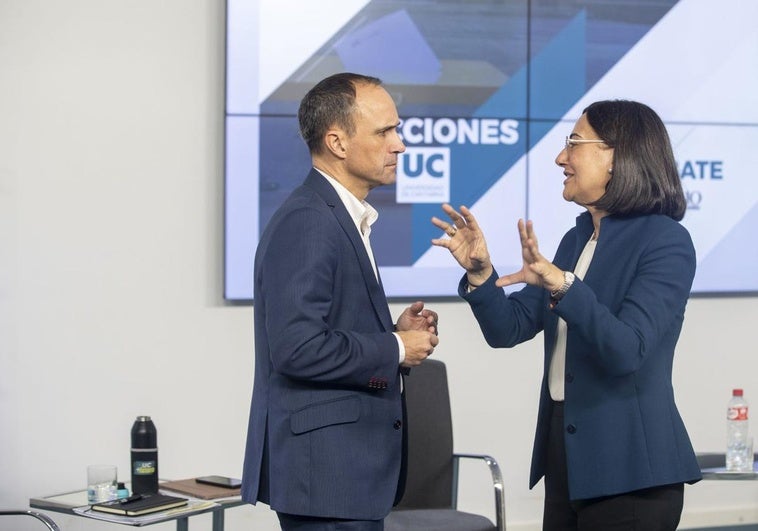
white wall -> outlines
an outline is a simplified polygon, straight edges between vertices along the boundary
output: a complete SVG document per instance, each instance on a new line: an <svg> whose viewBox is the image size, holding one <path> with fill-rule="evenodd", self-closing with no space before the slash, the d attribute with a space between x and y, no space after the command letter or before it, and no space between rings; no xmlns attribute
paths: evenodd
<svg viewBox="0 0 758 531"><path fill-rule="evenodd" d="M129 431L135 415L151 414L159 431L161 476L176 479L211 473L239 476L252 380L252 308L224 304L222 297L224 3L220 0L0 0L0 473L0 507L26 507L30 497L84 488L86 464L115 463L124 479L129 479ZM541 362L539 339L506 353L487 348L465 303L438 303L442 342L434 355L449 363L458 451L487 452L499 459L505 473L509 528L538 529L543 488L526 489ZM676 362L676 388L679 405L697 450L722 450L724 435L724 409L732 386L742 386L758 405L758 370L754 327L758 319L756 298L706 299L691 300ZM706 482L687 488L684 525L758 521L758 483ZM236 508L227 513L227 529L275 529L272 514L261 506ZM463 509L490 511L491 493L481 487L482 471L475 468L464 476ZM91 521L54 515L69 530L99 528ZM0 530L11 528L8 520L0 520ZM403 306L393 303L395 316Z"/></svg>

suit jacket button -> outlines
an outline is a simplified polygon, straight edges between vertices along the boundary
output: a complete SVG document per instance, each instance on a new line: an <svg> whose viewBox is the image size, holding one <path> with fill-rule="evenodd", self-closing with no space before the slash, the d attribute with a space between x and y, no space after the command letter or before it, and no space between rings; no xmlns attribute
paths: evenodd
<svg viewBox="0 0 758 531"><path fill-rule="evenodd" d="M394 424L393 425L394 429L399 430L402 426L402 421L400 420L395 420Z"/></svg>
<svg viewBox="0 0 758 531"><path fill-rule="evenodd" d="M574 377L572 373L566 373L566 381L567 383L571 383L574 381Z"/></svg>
<svg viewBox="0 0 758 531"><path fill-rule="evenodd" d="M576 432L576 428L573 424L569 424L566 429L569 434L573 434Z"/></svg>

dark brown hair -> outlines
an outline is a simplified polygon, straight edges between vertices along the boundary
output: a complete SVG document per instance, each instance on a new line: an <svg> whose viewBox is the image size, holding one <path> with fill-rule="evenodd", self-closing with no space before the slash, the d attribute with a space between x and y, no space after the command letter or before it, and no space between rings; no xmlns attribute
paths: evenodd
<svg viewBox="0 0 758 531"><path fill-rule="evenodd" d="M646 214L663 214L678 221L683 218L686 208L686 202L668 134L662 120L650 107L638 102L622 100L607 100L593 103L583 111L590 126L607 145L614 148L611 178L606 187L605 194L591 205L612 214L627 216Z"/></svg>
<svg viewBox="0 0 758 531"><path fill-rule="evenodd" d="M351 136L355 131L353 116L356 94L356 86L361 84L376 85L381 85L381 80L377 78L353 73L339 73L326 78L318 83L305 95L300 104L298 114L300 133L311 153L320 153L323 148L322 141L327 131L335 125L341 127Z"/></svg>

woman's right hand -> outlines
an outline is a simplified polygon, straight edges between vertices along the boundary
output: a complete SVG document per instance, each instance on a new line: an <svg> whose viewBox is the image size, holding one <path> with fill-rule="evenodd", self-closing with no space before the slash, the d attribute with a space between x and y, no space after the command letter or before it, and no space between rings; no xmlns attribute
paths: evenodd
<svg viewBox="0 0 758 531"><path fill-rule="evenodd" d="M481 285L492 275L493 269L484 235L471 211L465 206L460 206L460 213L448 204L443 204L442 208L452 222L447 222L436 217L431 218L432 223L447 234L448 238L431 239L431 243L436 246L447 248L455 259L467 272L469 284L474 287Z"/></svg>

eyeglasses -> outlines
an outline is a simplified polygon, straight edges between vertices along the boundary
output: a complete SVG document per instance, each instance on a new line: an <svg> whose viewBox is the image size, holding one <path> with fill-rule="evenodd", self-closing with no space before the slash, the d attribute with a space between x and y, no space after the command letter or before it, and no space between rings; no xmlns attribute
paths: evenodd
<svg viewBox="0 0 758 531"><path fill-rule="evenodd" d="M570 152L570 148L577 145L595 143L601 143L605 144L606 142L600 139L578 139L567 137L565 139L565 149Z"/></svg>

